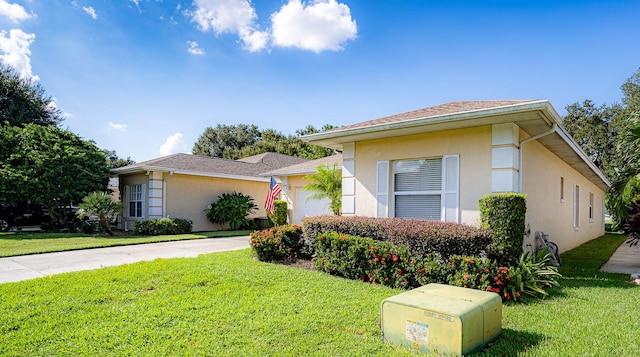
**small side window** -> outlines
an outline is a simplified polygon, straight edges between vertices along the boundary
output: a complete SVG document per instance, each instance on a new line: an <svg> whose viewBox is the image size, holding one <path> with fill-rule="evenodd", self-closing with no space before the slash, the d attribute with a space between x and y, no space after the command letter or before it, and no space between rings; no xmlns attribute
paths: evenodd
<svg viewBox="0 0 640 357"><path fill-rule="evenodd" d="M564 203L564 177L561 177L560 180L560 202L563 203Z"/></svg>

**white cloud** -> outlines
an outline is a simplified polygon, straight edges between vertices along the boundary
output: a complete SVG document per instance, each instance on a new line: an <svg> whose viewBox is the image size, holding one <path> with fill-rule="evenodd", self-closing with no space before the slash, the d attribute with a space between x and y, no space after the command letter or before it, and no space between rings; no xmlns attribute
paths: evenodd
<svg viewBox="0 0 640 357"><path fill-rule="evenodd" d="M31 52L29 48L31 44L35 39L35 34L28 34L19 29L12 29L9 33L9 37L6 37L7 33L6 31L0 31L0 51L5 53L0 56L0 60L16 69L21 76L35 81L39 80L39 76L32 74L31 60L30 58Z"/></svg>
<svg viewBox="0 0 640 357"><path fill-rule="evenodd" d="M3 15L9 18L12 22L17 23L28 19L33 17L35 15L27 13L25 9L21 5L17 4L11 4L4 0L0 0L0 15Z"/></svg>
<svg viewBox="0 0 640 357"><path fill-rule="evenodd" d="M110 128L123 132L125 132L127 128L127 124L122 124L110 122L108 123Z"/></svg>
<svg viewBox="0 0 640 357"><path fill-rule="evenodd" d="M325 50L341 51L345 42L357 38L357 28L356 21L352 19L349 6L333 0L318 0L308 4L304 4L299 0L290 0L287 4L282 6L279 11L271 15L273 44L282 47L294 47L318 53Z"/></svg>
<svg viewBox="0 0 640 357"><path fill-rule="evenodd" d="M83 10L88 14L95 20L98 18L97 14L94 8L90 6L88 7L82 7Z"/></svg>
<svg viewBox="0 0 640 357"><path fill-rule="evenodd" d="M194 41L187 41L188 46L189 44L188 52L195 55L204 55L205 53L204 49L200 48L198 43Z"/></svg>
<svg viewBox="0 0 640 357"><path fill-rule="evenodd" d="M266 46L269 33L258 30L255 22L257 18L255 10L247 0L195 0L194 4L196 8L195 12L191 13L192 21L196 22L201 30L205 32L211 29L216 34L230 33L237 34L243 42L243 47L248 50L253 52L263 50Z"/></svg>
<svg viewBox="0 0 640 357"><path fill-rule="evenodd" d="M187 144L185 143L183 138L183 134L178 132L168 137L164 143L160 146L159 153L164 156L173 154L178 153L183 153L188 152Z"/></svg>
<svg viewBox="0 0 640 357"><path fill-rule="evenodd" d="M130 0L130 2L134 3L139 12L142 13L142 11L139 5L139 0Z"/></svg>

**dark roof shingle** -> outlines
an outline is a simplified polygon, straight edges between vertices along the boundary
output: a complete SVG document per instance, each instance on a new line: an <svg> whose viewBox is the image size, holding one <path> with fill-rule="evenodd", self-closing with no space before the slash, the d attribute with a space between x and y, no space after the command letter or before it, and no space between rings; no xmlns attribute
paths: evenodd
<svg viewBox="0 0 640 357"><path fill-rule="evenodd" d="M142 170L149 167L171 170L179 170L215 174L259 177L262 173L273 170L307 161L307 159L272 153L267 153L254 156L240 160L230 160L213 157L179 153L138 163L112 170L115 173L130 172L138 169Z"/></svg>
<svg viewBox="0 0 640 357"><path fill-rule="evenodd" d="M529 102L533 100L480 100L476 101L454 101L447 103L403 113L393 115L341 127L326 132L348 130L386 124L447 115L486 109L502 107Z"/></svg>

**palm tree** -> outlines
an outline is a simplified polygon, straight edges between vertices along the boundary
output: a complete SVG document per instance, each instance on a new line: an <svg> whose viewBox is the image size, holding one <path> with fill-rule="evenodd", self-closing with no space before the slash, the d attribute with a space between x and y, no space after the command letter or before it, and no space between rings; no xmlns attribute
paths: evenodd
<svg viewBox="0 0 640 357"><path fill-rule="evenodd" d="M83 198L82 202L78 206L79 209L77 214L79 218L90 217L97 217L102 230L110 235L114 233L109 229L108 221L112 219L121 211L123 206L121 202L114 200L113 196L109 193L96 191L89 194Z"/></svg>
<svg viewBox="0 0 640 357"><path fill-rule="evenodd" d="M341 215L342 189L342 175L341 170L335 163L332 168L327 164L316 167L317 173L305 176L305 179L312 181L303 187L304 190L314 192L306 199L321 199L328 198L330 201L330 206L333 214L338 216Z"/></svg>

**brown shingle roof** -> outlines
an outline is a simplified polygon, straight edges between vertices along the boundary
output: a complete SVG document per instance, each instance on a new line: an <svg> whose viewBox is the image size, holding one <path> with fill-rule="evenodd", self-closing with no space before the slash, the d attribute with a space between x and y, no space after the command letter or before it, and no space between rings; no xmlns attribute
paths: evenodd
<svg viewBox="0 0 640 357"><path fill-rule="evenodd" d="M113 170L114 173L130 172L147 168L154 168L170 170L179 170L214 174L244 176L253 176L260 177L260 174L269 171L294 164L300 163L309 160L280 154L271 153L256 155L260 157L250 157L248 162L240 160L230 160L213 157L179 153L150 160L138 163Z"/></svg>
<svg viewBox="0 0 640 357"><path fill-rule="evenodd" d="M290 166L285 167L277 170L262 174L268 176L283 176L295 174L299 174L314 173L318 166L326 165L333 166L335 163L340 169L342 166L342 153L333 155L314 160L308 161L298 164Z"/></svg>
<svg viewBox="0 0 640 357"><path fill-rule="evenodd" d="M345 126L327 132L338 131L374 126L386 124L440 116L485 109L502 107L529 102L533 100L481 100L477 101L455 101L435 106L412 111L393 115L376 119Z"/></svg>

